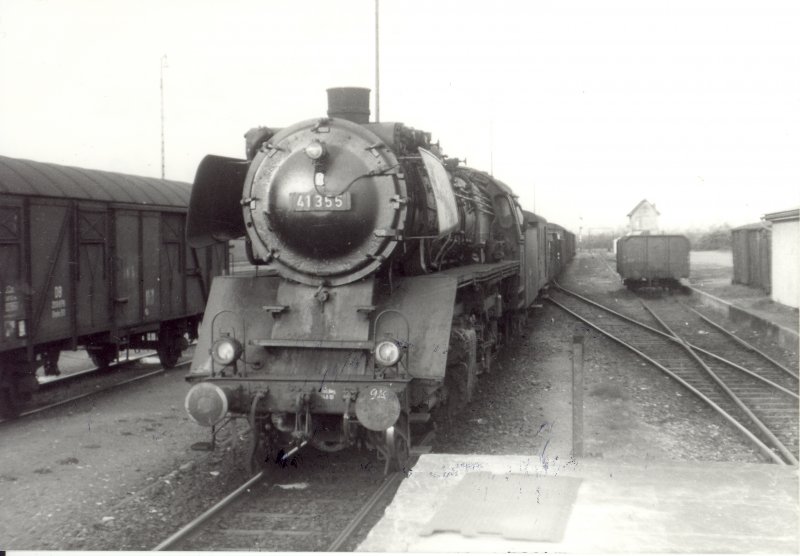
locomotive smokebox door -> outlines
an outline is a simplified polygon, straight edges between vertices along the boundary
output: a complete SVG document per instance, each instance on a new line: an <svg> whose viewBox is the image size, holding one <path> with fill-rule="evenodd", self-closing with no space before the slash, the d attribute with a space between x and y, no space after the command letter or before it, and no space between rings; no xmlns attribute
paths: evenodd
<svg viewBox="0 0 800 556"><path fill-rule="evenodd" d="M244 207L243 217L256 257L263 260L274 260L282 275L303 284L337 286L354 282L376 271L398 246L406 219L406 205L398 201L407 197L405 182L398 177L399 160L379 137L368 129L344 119L316 119L303 122L282 130L272 137L268 147L256 154L246 178L244 196L252 201Z"/></svg>
<svg viewBox="0 0 800 556"><path fill-rule="evenodd" d="M376 386L361 392L356 400L355 409L358 420L365 428L375 431L384 431L395 424L400 415L401 406L397 395L389 388L385 386Z"/></svg>

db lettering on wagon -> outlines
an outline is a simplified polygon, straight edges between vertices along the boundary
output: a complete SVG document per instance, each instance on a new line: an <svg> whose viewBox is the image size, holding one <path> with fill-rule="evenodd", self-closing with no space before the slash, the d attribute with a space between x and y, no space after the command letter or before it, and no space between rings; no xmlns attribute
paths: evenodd
<svg viewBox="0 0 800 556"><path fill-rule="evenodd" d="M51 318L55 319L66 317L67 311L66 301L63 297L63 288L60 284L54 287L53 298L51 302Z"/></svg>

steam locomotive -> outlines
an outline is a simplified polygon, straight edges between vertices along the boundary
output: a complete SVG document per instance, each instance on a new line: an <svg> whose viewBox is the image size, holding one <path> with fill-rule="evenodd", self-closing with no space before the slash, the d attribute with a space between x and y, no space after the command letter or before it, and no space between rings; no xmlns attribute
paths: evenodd
<svg viewBox="0 0 800 556"><path fill-rule="evenodd" d="M369 123L369 88L328 89L328 116L301 122L283 129L257 128L246 133L246 160L209 155L199 165L190 203L187 236L194 248L245 236L247 256L256 269L250 274L217 277L212 286L188 382L194 383L184 402L191 418L215 432L230 418L247 418L251 431L250 465L256 467L310 443L319 450L336 451L358 443L374 450L387 467L403 467L412 444L411 424L454 416L473 396L478 374L489 372L497 347L514 334L555 265L565 265L575 244L569 232L521 209L511 189L499 180L444 156L429 134L398 123Z"/></svg>

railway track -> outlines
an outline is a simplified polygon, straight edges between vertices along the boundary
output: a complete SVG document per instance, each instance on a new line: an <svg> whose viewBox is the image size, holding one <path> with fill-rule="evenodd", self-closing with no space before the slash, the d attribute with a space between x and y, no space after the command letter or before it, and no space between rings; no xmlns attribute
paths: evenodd
<svg viewBox="0 0 800 556"><path fill-rule="evenodd" d="M781 362L745 343L704 315L670 297L651 300L617 300L618 311L598 303L576 292L558 286L550 291L549 300L581 321L632 351L673 378L710 406L738 430L770 460L776 463L797 465L798 460L798 392L797 361Z"/></svg>
<svg viewBox="0 0 800 556"><path fill-rule="evenodd" d="M73 382L79 381L102 372L109 372L126 366L152 356L156 355L156 351L150 351L142 352L134 351L134 355L126 355L123 359L122 357L110 363L106 369L103 369L94 365L90 367L77 371L64 373L54 377L51 376L39 377L39 391L43 391L62 387Z"/></svg>
<svg viewBox="0 0 800 556"><path fill-rule="evenodd" d="M167 372L167 369L161 368L155 370L142 372L129 378L119 380L107 375L111 370L129 365L154 354L149 352L114 363L104 370L95 367L45 382L40 385L39 400L35 397L33 402L29 403L28 408L21 412L15 417L0 419L0 425L12 422L22 418L35 415L92 396L96 395ZM108 383L103 384L87 385L82 392L62 398L57 395L59 389L73 386L78 382L87 380L101 373ZM185 367L191 363L191 359L187 359L178 363L174 368ZM56 395L55 401L50 400Z"/></svg>
<svg viewBox="0 0 800 556"><path fill-rule="evenodd" d="M245 483L223 500L156 547L154 551L171 550L199 550L340 551L371 511L382 502L387 505L403 477L401 473L393 473L377 481L373 478L362 480L368 486L360 486L355 492L337 487L338 481L316 481L304 490L288 489L284 491L279 483L270 481L262 471ZM298 510L303 501L312 498L304 509ZM354 501L367 499L361 506Z"/></svg>
<svg viewBox="0 0 800 556"><path fill-rule="evenodd" d="M320 454L317 459L301 459L296 470L272 466L269 470L260 472L157 546L152 550L231 550L306 551L340 552L350 549L357 533L389 503L404 476L403 471L383 475L383 465L355 461L350 453ZM420 443L427 446L432 442L433 434L429 433Z"/></svg>

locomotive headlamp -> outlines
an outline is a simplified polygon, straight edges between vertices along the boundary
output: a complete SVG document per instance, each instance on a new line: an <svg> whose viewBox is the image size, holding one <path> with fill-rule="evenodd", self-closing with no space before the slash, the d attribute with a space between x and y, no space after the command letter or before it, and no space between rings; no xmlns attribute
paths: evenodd
<svg viewBox="0 0 800 556"><path fill-rule="evenodd" d="M401 359L401 351L398 344L390 340L386 340L379 342L375 349L375 356L376 362L382 366L387 367L395 365Z"/></svg>
<svg viewBox="0 0 800 556"><path fill-rule="evenodd" d="M216 341L212 346L211 351L211 355L215 362L221 365L229 365L238 359L242 352L242 345L236 340L232 338L223 338Z"/></svg>
<svg viewBox="0 0 800 556"><path fill-rule="evenodd" d="M305 154L311 159L315 161L321 160L326 154L326 150L324 144L317 140L313 140L305 149Z"/></svg>

